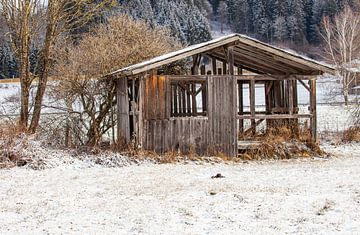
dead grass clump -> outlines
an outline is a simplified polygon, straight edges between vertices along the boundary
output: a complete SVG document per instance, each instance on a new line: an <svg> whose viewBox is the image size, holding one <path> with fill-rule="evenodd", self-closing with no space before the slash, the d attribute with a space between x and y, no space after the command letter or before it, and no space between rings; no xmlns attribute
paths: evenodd
<svg viewBox="0 0 360 235"><path fill-rule="evenodd" d="M310 132L307 128L303 128L287 126L282 126L278 128L269 128L266 132L259 135L255 137L255 140L259 142L259 145L255 148L244 151L240 154L240 158L247 160L279 159L303 158L307 158L318 155L323 155L324 153L320 148L318 144L311 141L311 136Z"/></svg>
<svg viewBox="0 0 360 235"><path fill-rule="evenodd" d="M346 143L355 142L360 142L360 126L353 126L355 127L351 127L343 132L342 135L342 142Z"/></svg>
<svg viewBox="0 0 360 235"><path fill-rule="evenodd" d="M26 164L26 160L22 158L21 152L22 148L24 148L27 144L27 137L22 128L17 125L10 123L4 123L0 125L0 168L8 168L16 166L22 166Z"/></svg>

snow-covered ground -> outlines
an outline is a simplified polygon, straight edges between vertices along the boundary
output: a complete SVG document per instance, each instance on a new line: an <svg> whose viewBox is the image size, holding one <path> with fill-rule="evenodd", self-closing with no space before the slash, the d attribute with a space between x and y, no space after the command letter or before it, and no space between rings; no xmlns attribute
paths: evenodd
<svg viewBox="0 0 360 235"><path fill-rule="evenodd" d="M201 163L158 165L147 162L137 165L125 157L120 156L110 157L102 164L115 168L107 168L99 165L98 160L85 156L75 159L70 152L59 151L42 152L41 146L35 146L31 153L34 159L43 155L48 156L42 164L50 169L38 171L21 168L0 171L0 234L108 234L112 233L129 234L239 234L243 233L268 234L290 233L311 234L357 234L360 229L360 144L339 146L324 144L325 151L332 153L332 157L325 159L303 159L284 161L271 161L235 163L206 164ZM332 130L339 131L348 127L350 120L350 109L342 106L318 105L319 131ZM6 96L12 95L17 86L10 88L0 86L0 102ZM220 172L226 178L214 179L210 177ZM306 105L300 110L306 112Z"/></svg>
<svg viewBox="0 0 360 235"><path fill-rule="evenodd" d="M284 161L254 162L237 164L169 165L143 164L138 166L134 165L121 168L110 168L94 167L80 170L72 167L59 167L42 171L37 171L22 169L0 170L0 234L185 234L239 234L243 233L266 234L303 233L310 234L357 234L360 230L360 150L358 145L337 147L327 147L338 156L327 159L308 159ZM226 178L214 180L210 177L220 172Z"/></svg>

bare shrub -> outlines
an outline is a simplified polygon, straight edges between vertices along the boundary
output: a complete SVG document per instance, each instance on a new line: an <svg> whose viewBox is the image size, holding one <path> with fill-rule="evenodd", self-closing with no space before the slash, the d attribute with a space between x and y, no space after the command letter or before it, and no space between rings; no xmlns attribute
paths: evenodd
<svg viewBox="0 0 360 235"><path fill-rule="evenodd" d="M77 130L79 136L75 136L81 143L91 146L95 146L99 145L104 134L110 130L114 131L114 127L116 118L114 109L116 102L115 98L116 94L116 81L109 79L101 79L107 74L117 69L125 67L165 53L180 47L180 46L174 39L170 37L167 30L163 28L150 28L145 22L139 21L135 21L128 16L124 15L110 17L107 23L99 26L93 31L87 34L75 45L70 42L68 42L58 48L58 52L59 60L55 67L55 74L61 79L52 89L51 95L62 107L56 107L67 112L68 128Z"/></svg>

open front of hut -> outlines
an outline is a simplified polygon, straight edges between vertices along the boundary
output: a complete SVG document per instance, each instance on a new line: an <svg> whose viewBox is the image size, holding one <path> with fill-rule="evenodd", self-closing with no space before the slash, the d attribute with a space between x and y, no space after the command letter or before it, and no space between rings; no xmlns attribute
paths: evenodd
<svg viewBox="0 0 360 235"><path fill-rule="evenodd" d="M312 141L317 142L316 87L316 77L324 73L334 73L334 69L330 66L321 63L239 34L234 34L193 46L115 71L107 76L117 80L117 103L118 129L117 133L119 144L129 144L132 140L142 149L163 153L170 151L179 151L183 153L194 151L201 156L213 151L232 157L237 156L239 148L245 139L240 138L250 133L255 134L258 125L265 125L265 129L275 126L288 125L296 126L300 120L307 120ZM310 103L308 112L300 114L298 104L298 84L307 89ZM191 69L182 72L166 69L180 61L187 61L191 63ZM260 88L263 92L265 108L259 109L256 104L256 93ZM247 99L248 105L244 106Z"/></svg>

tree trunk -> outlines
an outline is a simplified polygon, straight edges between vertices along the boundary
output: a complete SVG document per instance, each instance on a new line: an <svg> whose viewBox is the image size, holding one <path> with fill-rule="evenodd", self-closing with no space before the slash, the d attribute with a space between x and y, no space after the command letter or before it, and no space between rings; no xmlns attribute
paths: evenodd
<svg viewBox="0 0 360 235"><path fill-rule="evenodd" d="M344 98L345 106L348 106L349 100L348 99L348 95L346 91L344 93Z"/></svg>
<svg viewBox="0 0 360 235"><path fill-rule="evenodd" d="M15 47L15 51L19 49L18 57L20 62L20 83L21 87L20 108L20 117L19 124L22 129L27 130L28 126L29 112L29 100L31 83L30 72L30 45L31 41L29 29L29 25L30 11L29 13L30 5L30 1L26 1L24 6L26 10L23 14L21 18L21 31L19 36L19 40L20 40L19 44L14 43Z"/></svg>
<svg viewBox="0 0 360 235"><path fill-rule="evenodd" d="M39 81L36 94L34 107L33 116L31 121L30 130L31 133L35 133L39 125L40 119L43 100L46 89L49 74L50 58L50 48L52 44L53 34L54 36L55 25L50 23L49 24L47 28L44 47L42 51L41 60L40 67L41 65L41 71L39 75Z"/></svg>
<svg viewBox="0 0 360 235"><path fill-rule="evenodd" d="M29 113L29 103L30 87L27 83L20 78L21 84L21 99L20 104L21 102L20 111L20 117L19 124L21 128L26 129L27 129L28 125Z"/></svg>

